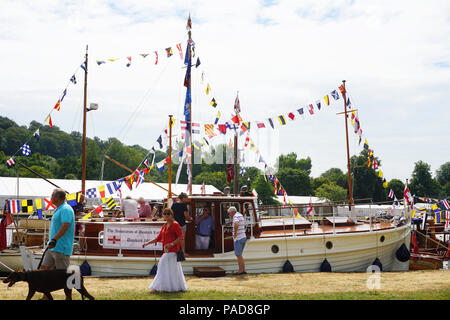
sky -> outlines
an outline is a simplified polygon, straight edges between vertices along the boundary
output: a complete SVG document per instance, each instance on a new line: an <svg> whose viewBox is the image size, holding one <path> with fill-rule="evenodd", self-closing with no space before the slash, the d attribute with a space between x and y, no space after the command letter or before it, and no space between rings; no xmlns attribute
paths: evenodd
<svg viewBox="0 0 450 320"><path fill-rule="evenodd" d="M238 91L242 117L247 121L259 121L287 114L315 102L339 87L344 79L353 108L357 109L363 135L376 156L382 161L382 171L386 180L411 178L415 162L422 160L430 165L433 177L438 167L450 160L450 114L447 107L450 96L450 4L447 0L419 1L352 1L348 0L258 1L142 1L132 0L110 1L4 1L0 3L0 46L2 50L0 81L0 114L26 126L33 120L42 123L67 86L67 93L59 111L52 111L52 123L67 132L82 131L83 73L79 66L83 62L88 44L88 103L98 103L99 109L88 113L87 135L105 140L113 136L128 145L138 144L148 149L154 146L171 113L175 119L182 120L185 91L183 84L185 69L176 45L180 43L184 56L187 38L186 23L189 13L192 19L192 37L195 43L195 54L202 64L192 72L193 122L213 123L217 112L221 112L221 123L231 117L236 96ZM294 152L301 158L310 157L312 161L311 176L317 177L329 168L336 167L346 171L347 162L344 117L337 114L345 109L341 99L311 115L307 114L274 129L251 130L251 135L266 162L272 165L278 155ZM358 154L362 149L355 134L349 131L350 155ZM253 153L246 151L248 165L258 165L258 158L251 163ZM172 46L173 56L168 59L164 50ZM217 137L215 141L227 144L229 137ZM208 105L213 96L218 103L216 109ZM76 86L68 81L75 72L77 80ZM206 96L205 89L208 83L212 91ZM130 68L126 66L128 56L132 57ZM97 65L96 60L105 60L105 64ZM121 58L113 63L107 59ZM156 66L155 51L159 52ZM144 59L140 53L150 54Z"/></svg>

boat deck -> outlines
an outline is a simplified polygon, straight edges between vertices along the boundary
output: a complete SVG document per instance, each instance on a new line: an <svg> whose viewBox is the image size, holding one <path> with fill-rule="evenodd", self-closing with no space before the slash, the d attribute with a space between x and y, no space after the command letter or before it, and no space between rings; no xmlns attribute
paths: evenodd
<svg viewBox="0 0 450 320"><path fill-rule="evenodd" d="M313 223L310 228L306 229L301 229L295 230L295 236L308 236L326 234L333 234L333 226L327 225L320 225ZM352 226L335 226L336 234L350 233L361 232L366 232L370 231L370 223L359 223ZM293 236L292 225L290 230L265 230L260 233L259 238L280 237L288 236L287 237ZM372 231L391 229L395 227L392 223L388 222L383 222L379 223L372 223Z"/></svg>

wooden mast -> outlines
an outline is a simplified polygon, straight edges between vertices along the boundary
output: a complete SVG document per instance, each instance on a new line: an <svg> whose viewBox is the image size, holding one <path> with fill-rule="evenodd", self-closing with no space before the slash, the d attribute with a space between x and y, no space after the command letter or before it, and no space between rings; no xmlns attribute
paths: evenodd
<svg viewBox="0 0 450 320"><path fill-rule="evenodd" d="M167 207L170 208L170 200L172 197L171 187L172 173L172 127L172 119L173 115L169 115L169 164L168 183L168 190Z"/></svg>
<svg viewBox="0 0 450 320"><path fill-rule="evenodd" d="M348 119L347 108L347 104L345 84L346 80L343 80L343 88L342 92L344 101L344 111L346 135L347 158L348 174L349 194L349 208L350 212L354 203L352 192L351 170L350 161L349 143L348 134L348 124L347 117Z"/></svg>
<svg viewBox="0 0 450 320"><path fill-rule="evenodd" d="M88 45L86 45L85 67L84 91L84 97L83 118L83 130L82 151L82 184L81 188L83 195L85 194L85 190L86 170L86 129L87 107L87 85L88 63Z"/></svg>
<svg viewBox="0 0 450 320"><path fill-rule="evenodd" d="M234 142L234 192L235 196L238 196L239 195L238 184L238 138L237 131L235 131Z"/></svg>

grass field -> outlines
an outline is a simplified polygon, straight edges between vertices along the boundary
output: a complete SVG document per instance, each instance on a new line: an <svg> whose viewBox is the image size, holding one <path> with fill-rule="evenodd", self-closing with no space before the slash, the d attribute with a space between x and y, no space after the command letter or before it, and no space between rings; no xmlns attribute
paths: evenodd
<svg viewBox="0 0 450 320"><path fill-rule="evenodd" d="M370 274L364 273L301 273L279 274L260 274L240 276L229 276L221 278L200 278L193 276L186 276L188 291L183 293L166 293L150 294L148 288L154 276L135 278L103 278L85 277L85 285L88 291L98 300L175 300L179 299L188 300L322 300L421 300L450 300L450 271L440 270L438 271L389 272L380 274L380 289L372 290L368 289L366 283ZM0 283L0 300L24 300L28 291L27 283L21 282L8 289L5 284ZM55 299L64 300L64 292L60 290L52 294ZM77 300L81 298L78 292L73 291L73 299ZM38 292L32 299L38 299L42 296Z"/></svg>

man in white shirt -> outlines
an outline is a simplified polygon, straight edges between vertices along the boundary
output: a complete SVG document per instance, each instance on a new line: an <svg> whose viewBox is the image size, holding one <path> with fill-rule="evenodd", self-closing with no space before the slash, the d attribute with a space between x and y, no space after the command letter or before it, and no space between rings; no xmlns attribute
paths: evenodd
<svg viewBox="0 0 450 320"><path fill-rule="evenodd" d="M122 212L124 212L124 215L126 218L139 217L138 210L138 202L130 197L131 196L127 196L124 200L121 200L121 202L120 207Z"/></svg>
<svg viewBox="0 0 450 320"><path fill-rule="evenodd" d="M234 206L231 206L228 210L228 214L232 220L232 224L234 248L235 254L237 258L238 262L239 269L236 275L246 274L245 267L245 263L242 255L245 244L247 240L245 230L245 219L242 214L238 212Z"/></svg>

